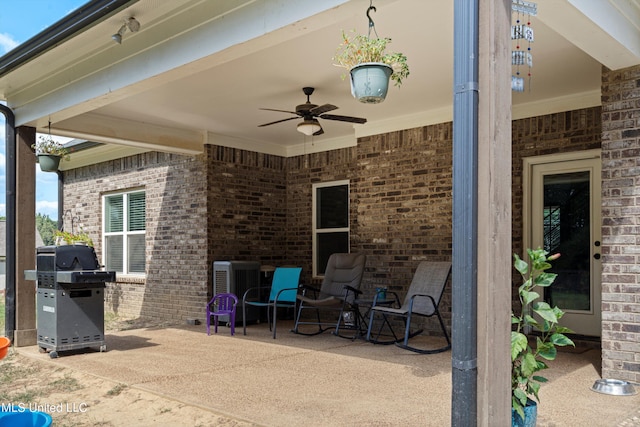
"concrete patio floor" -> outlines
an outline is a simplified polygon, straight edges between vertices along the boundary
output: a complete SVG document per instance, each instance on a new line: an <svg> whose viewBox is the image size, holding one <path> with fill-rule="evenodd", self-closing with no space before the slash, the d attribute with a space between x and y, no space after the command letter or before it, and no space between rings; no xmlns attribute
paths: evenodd
<svg viewBox="0 0 640 427"><path fill-rule="evenodd" d="M236 328L236 335L232 337L227 327L222 327L217 335L207 336L205 325L136 329L106 333L107 352L101 353L95 351L63 353L56 360L40 353L36 346L17 349L20 353L33 359L105 378L236 419L263 426L450 426L451 396L451 352L429 355L419 355L391 345L374 345L361 340L346 340L327 333L310 337L290 333L291 321L280 322L278 338L273 341L266 324L248 326L248 335L243 336L241 327ZM561 353L544 375L551 381L541 387L537 426L640 426L640 394L622 397L595 393L589 389L600 376L600 350L584 348Z"/></svg>

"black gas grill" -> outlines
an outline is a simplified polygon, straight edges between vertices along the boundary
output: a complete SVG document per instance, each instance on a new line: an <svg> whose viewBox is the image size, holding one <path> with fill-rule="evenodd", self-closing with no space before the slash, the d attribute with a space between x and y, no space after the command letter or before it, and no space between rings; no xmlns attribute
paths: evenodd
<svg viewBox="0 0 640 427"><path fill-rule="evenodd" d="M36 307L37 311L37 344L43 352L49 351L52 358L58 357L58 351L62 351L93 347L98 347L101 352L106 350L104 339L104 296L105 282L115 282L115 272L101 270L93 247L82 245L63 245L37 247L36 270L25 271L25 279L37 281Z"/></svg>

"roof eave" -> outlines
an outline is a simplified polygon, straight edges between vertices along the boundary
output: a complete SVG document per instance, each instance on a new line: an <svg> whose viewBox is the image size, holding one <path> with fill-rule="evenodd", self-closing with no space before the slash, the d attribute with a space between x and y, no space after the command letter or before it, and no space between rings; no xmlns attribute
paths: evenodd
<svg viewBox="0 0 640 427"><path fill-rule="evenodd" d="M0 77L7 74L72 37L84 31L139 0L92 0L69 14L12 50L0 58Z"/></svg>

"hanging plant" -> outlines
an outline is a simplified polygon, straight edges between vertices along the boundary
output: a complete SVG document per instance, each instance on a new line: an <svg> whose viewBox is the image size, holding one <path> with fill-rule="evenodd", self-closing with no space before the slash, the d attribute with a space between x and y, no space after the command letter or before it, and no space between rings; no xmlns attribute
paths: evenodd
<svg viewBox="0 0 640 427"><path fill-rule="evenodd" d="M385 64L390 67L393 71L390 77L398 87L402 85L404 79L408 77L410 73L405 54L398 52L385 52L388 44L391 43L391 38L370 38L368 35L358 34L353 29L350 35L342 31L342 42L339 46L333 60L335 65L349 70L361 64L368 63L380 63Z"/></svg>
<svg viewBox="0 0 640 427"><path fill-rule="evenodd" d="M387 45L391 42L391 38L380 38L375 31L375 26L369 12L377 10L371 5L367 10L366 14L369 21L369 32L367 36L354 32L348 36L343 30L342 35L342 41L333 59L335 65L349 70L352 95L362 103L380 103L387 97L389 79L393 80L395 85L399 87L409 74L409 69L406 56L398 52L386 53ZM373 30L377 38L371 38L371 30Z"/></svg>
<svg viewBox="0 0 640 427"><path fill-rule="evenodd" d="M55 155L59 156L65 160L69 160L69 150L61 144L53 139L50 135L41 135L36 143L31 146L35 151L36 155L40 155L44 154Z"/></svg>
<svg viewBox="0 0 640 427"><path fill-rule="evenodd" d="M41 168L44 172L53 172L57 171L61 160L69 160L69 150L61 144L53 139L50 135L41 135L36 143L31 146L34 150Z"/></svg>

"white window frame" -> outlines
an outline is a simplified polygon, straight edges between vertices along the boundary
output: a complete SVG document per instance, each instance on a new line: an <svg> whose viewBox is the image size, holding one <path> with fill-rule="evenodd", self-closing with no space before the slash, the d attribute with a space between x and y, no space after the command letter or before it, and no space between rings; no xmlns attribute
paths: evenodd
<svg viewBox="0 0 640 427"><path fill-rule="evenodd" d="M123 270L120 274L133 276L146 276L146 259L145 262L145 272L129 272L129 255L128 250L129 246L128 238L132 235L146 235L146 205L145 208L145 230L127 231L129 220L129 195L136 193L145 193L145 206L146 204L146 190L141 188L127 190L103 194L102 199L102 264L107 266L107 237L112 236L123 236ZM106 232L106 199L111 197L123 195L123 231L119 232ZM146 250L144 255L146 258Z"/></svg>
<svg viewBox="0 0 640 427"><path fill-rule="evenodd" d="M314 278L323 277L325 274L317 272L317 263L319 255L318 250L318 234L341 232L346 232L347 236L348 246L347 251L349 251L350 243L350 180L338 180L336 181L325 182L312 184L312 255L313 259L312 264L312 274ZM333 228L317 228L317 189L338 186L342 186L347 185L347 227Z"/></svg>

